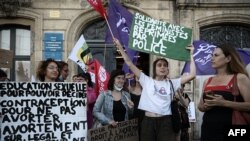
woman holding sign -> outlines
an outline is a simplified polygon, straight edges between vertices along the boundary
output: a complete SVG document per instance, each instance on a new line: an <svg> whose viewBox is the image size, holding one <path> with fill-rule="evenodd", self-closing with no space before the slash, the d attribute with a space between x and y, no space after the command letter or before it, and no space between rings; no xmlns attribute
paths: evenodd
<svg viewBox="0 0 250 141"><path fill-rule="evenodd" d="M166 139L169 141L175 141L176 134L173 129L171 120L172 114L170 106L171 101L172 97L171 88L171 82L173 85L173 89L176 90L181 87L181 84L183 84L194 79L196 74L195 65L194 61L192 56L194 48L192 47L187 47L190 51L191 60L190 65L190 72L188 75L184 75L177 79L168 79L167 76L169 74L168 61L162 58L155 60L153 64L153 77L146 76L143 72L135 66L124 51L120 43L117 39L114 39L114 43L118 49L119 49L124 60L131 70L139 79L139 81L142 87L142 92L140 102L138 108L145 111L145 116L142 122L141 131L141 141L165 141Z"/></svg>
<svg viewBox="0 0 250 141"><path fill-rule="evenodd" d="M198 107L200 111L204 112L203 118L203 122L201 128L201 141L221 141L226 140L224 135L225 127L229 125L236 124L248 124L246 123L236 123L238 122L234 117L234 112L241 112L246 111L250 112L250 94L249 96L250 88L250 81L246 70L239 56L234 47L224 44L216 47L212 55L212 59L211 60L212 66L216 71L216 75L203 82L203 95L200 100Z"/></svg>

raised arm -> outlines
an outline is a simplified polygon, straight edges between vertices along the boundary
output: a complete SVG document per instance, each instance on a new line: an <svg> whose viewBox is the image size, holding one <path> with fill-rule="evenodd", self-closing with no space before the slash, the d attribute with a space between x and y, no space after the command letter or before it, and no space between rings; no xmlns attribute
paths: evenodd
<svg viewBox="0 0 250 141"><path fill-rule="evenodd" d="M189 46L185 49L189 49L190 51L190 71L188 75L182 75L181 78L181 84L184 84L194 79L196 75L196 68L195 63L193 57L193 55L194 47L190 45L191 46Z"/></svg>
<svg viewBox="0 0 250 141"><path fill-rule="evenodd" d="M123 48L118 39L114 38L114 40L113 40L115 45L120 52L125 62L133 73L139 78L140 76L141 70L136 67L125 52Z"/></svg>

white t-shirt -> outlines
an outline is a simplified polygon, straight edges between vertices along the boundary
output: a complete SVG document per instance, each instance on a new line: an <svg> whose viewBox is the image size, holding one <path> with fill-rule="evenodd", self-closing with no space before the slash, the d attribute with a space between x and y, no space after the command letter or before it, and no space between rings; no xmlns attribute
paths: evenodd
<svg viewBox="0 0 250 141"><path fill-rule="evenodd" d="M142 92L138 108L149 112L156 113L162 115L172 115L171 108L170 110L171 96L171 85L169 81L168 80L160 81L155 80L152 78L148 76L147 76L143 73L141 73L140 76L139 81L143 89ZM177 79L171 79L175 91L179 88L181 87L181 79L179 78Z"/></svg>

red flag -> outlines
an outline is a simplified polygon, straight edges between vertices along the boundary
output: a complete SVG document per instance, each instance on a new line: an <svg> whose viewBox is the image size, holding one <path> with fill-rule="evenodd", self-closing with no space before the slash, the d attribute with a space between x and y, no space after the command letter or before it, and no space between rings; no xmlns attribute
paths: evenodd
<svg viewBox="0 0 250 141"><path fill-rule="evenodd" d="M92 79L94 79L95 85L97 86L95 86L97 94L97 97L101 91L107 90L107 87L110 76L108 72L105 69L99 62L98 60L94 59L88 66L88 71L91 75Z"/></svg>
<svg viewBox="0 0 250 141"><path fill-rule="evenodd" d="M107 14L106 13L106 11L104 7L103 8L102 1L101 0L87 0L93 8L99 12L104 19Z"/></svg>

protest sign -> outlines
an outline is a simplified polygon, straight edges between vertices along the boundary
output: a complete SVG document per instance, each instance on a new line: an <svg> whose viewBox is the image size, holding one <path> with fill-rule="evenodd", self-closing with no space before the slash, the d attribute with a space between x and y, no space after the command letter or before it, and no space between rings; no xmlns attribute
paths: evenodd
<svg viewBox="0 0 250 141"><path fill-rule="evenodd" d="M118 123L117 127L113 127L109 125L108 125L95 129L88 130L88 141L138 141L138 123L137 119L132 119L132 120L121 122Z"/></svg>
<svg viewBox="0 0 250 141"><path fill-rule="evenodd" d="M189 122L196 122L195 108L195 105L193 101L192 101L189 103L188 110Z"/></svg>
<svg viewBox="0 0 250 141"><path fill-rule="evenodd" d="M192 30L192 29L181 27L183 26L167 23L163 21L153 19L144 15L137 13L135 13L132 25L131 30L129 41L129 47L132 49L140 51L165 57L177 60L189 60L190 56L189 52L186 48L187 46L191 44Z"/></svg>
<svg viewBox="0 0 250 141"><path fill-rule="evenodd" d="M55 141L87 141L87 135L86 96L86 83L49 83L27 82L7 82L5 83L0 83L0 111L2 116L0 121L1 125L1 141L14 141L36 141L40 140Z"/></svg>
<svg viewBox="0 0 250 141"><path fill-rule="evenodd" d="M214 68L212 68L212 62L211 62L214 50L217 46L209 43L205 41L201 40L198 40L193 42L194 48L194 52L193 57L195 62L196 68L196 75L213 75L216 73ZM250 65L250 50L244 49L236 48L237 52L239 55L245 66L247 66L249 63ZM186 62L183 68L182 73L186 73L190 71L190 62Z"/></svg>

